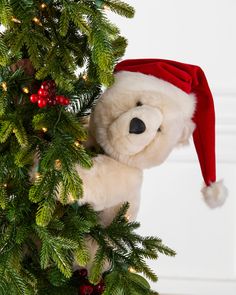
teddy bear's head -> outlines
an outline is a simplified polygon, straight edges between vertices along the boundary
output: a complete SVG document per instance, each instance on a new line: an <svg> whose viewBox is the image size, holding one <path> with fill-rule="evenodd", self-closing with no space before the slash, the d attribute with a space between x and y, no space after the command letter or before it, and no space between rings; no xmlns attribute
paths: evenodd
<svg viewBox="0 0 236 295"><path fill-rule="evenodd" d="M98 102L91 116L90 125L90 130L97 142L104 150L106 154L115 159L126 164L143 169L161 164L168 156L176 145L188 143L187 142L194 129L194 124L191 119L193 115L195 107L195 99L194 95L189 95L171 84L155 77L146 74L122 71L115 75L115 81L114 85L106 90Z"/></svg>

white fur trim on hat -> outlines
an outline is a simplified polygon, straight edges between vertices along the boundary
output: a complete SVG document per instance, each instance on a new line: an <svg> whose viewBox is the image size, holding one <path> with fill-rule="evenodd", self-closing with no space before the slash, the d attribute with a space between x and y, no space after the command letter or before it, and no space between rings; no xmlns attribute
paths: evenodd
<svg viewBox="0 0 236 295"><path fill-rule="evenodd" d="M222 179L221 181L220 181L213 183L209 186L207 186L203 187L201 191L204 197L205 201L210 208L212 208L212 209L223 205L228 195L228 191L226 187L224 186L223 181Z"/></svg>
<svg viewBox="0 0 236 295"><path fill-rule="evenodd" d="M196 105L196 97L194 93L188 94L179 88L168 82L153 76L144 74L137 72L122 71L115 74L115 82L111 88L109 89L109 93L113 92L115 94L121 92L128 91L129 93L136 92L142 93L144 91L149 93L152 92L156 93L157 98L164 94L166 96L165 100L169 99L171 101L176 103L180 107L182 112L184 116L191 117L194 112Z"/></svg>

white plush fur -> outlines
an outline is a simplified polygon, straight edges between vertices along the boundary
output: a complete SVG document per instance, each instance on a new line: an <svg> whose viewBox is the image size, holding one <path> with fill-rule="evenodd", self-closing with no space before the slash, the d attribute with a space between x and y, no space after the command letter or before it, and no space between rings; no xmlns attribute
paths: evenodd
<svg viewBox="0 0 236 295"><path fill-rule="evenodd" d="M205 201L210 208L215 208L223 205L228 194L228 190L227 189L224 185L222 180L214 183L213 183L209 186L205 187L201 190L204 197Z"/></svg>
<svg viewBox="0 0 236 295"><path fill-rule="evenodd" d="M91 135L96 141L105 151L105 155L100 155L94 158L92 169L86 170L77 165L77 170L83 181L84 194L81 203L90 203L94 209L101 212L100 216L103 224L107 226L114 217L121 204L127 201L130 203L130 208L128 213L130 220L134 220L138 211L140 199L140 193L142 181L142 170L162 163L177 145L186 143L194 130L194 125L191 119L195 109L195 96L187 94L171 84L160 79L139 73L123 72L119 72L115 77L115 82L113 86L106 90L98 102L92 113L89 127ZM133 118L140 118L145 124L146 128L145 132L138 134L129 133L129 129L130 123ZM143 105L137 106L138 102Z"/></svg>
<svg viewBox="0 0 236 295"><path fill-rule="evenodd" d="M116 161L110 157L103 155L99 155L93 159L93 167L90 169L84 169L78 165L77 170L83 181L83 188L84 190L83 197L80 201L81 204L88 203L97 211L102 211L100 215L103 224L108 225L112 220L115 214L124 202L129 202L130 204L129 214L132 220L134 220L138 210L140 198L140 192L143 174L141 170Z"/></svg>

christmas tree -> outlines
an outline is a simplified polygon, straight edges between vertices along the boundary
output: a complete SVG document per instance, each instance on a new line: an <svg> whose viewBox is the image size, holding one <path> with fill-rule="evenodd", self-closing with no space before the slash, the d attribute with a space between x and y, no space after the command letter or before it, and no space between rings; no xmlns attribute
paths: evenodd
<svg viewBox="0 0 236 295"><path fill-rule="evenodd" d="M92 165L92 158L97 155L83 147L87 135L84 120L101 93L101 87L113 84L113 70L116 63L124 53L126 41L120 34L119 29L109 21L106 15L106 9L129 18L135 14L133 8L120 0L44 0L0 0L0 23L6 28L0 36L0 295L55 294L103 294L107 295L126 294L155 294L142 274L149 279L156 281L157 277L145 262L146 258L157 259L159 252L168 255L174 255L173 251L162 244L160 239L153 237L141 237L136 231L140 224L136 222L129 222L125 216L129 205L125 203L111 224L106 227L100 225L98 215L88 204L79 207L77 202L69 204L69 196L78 199L83 197L83 184L74 166L76 162L89 169ZM88 237L94 239L99 245L89 276L85 267L89 259L89 251L85 242ZM108 260L111 268L103 274L104 264ZM73 272L75 265L79 265L81 269Z"/></svg>

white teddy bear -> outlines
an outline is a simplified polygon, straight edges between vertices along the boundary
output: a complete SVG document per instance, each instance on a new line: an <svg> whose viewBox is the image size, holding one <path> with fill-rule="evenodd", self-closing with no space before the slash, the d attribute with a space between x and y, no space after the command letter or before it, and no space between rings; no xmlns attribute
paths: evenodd
<svg viewBox="0 0 236 295"><path fill-rule="evenodd" d="M91 135L104 151L106 153L96 156L93 160L93 168L85 169L78 165L77 170L83 181L84 195L79 201L80 204L89 203L97 211L101 211L100 215L101 221L104 225L108 225L114 217L121 205L125 202L130 202L130 207L128 213L128 219L135 220L138 211L140 200L140 193L143 176L143 169L159 165L164 162L170 153L176 146L187 143L194 130L194 141L206 186L202 190L206 201L210 207L216 207L223 204L227 194L227 190L221 182L215 182L215 174L214 107L211 93L204 74L199 67L166 60L151 59L141 59L137 60L127 60L120 63L116 66L115 82L113 86L106 90L99 100L91 115L89 130Z"/></svg>

